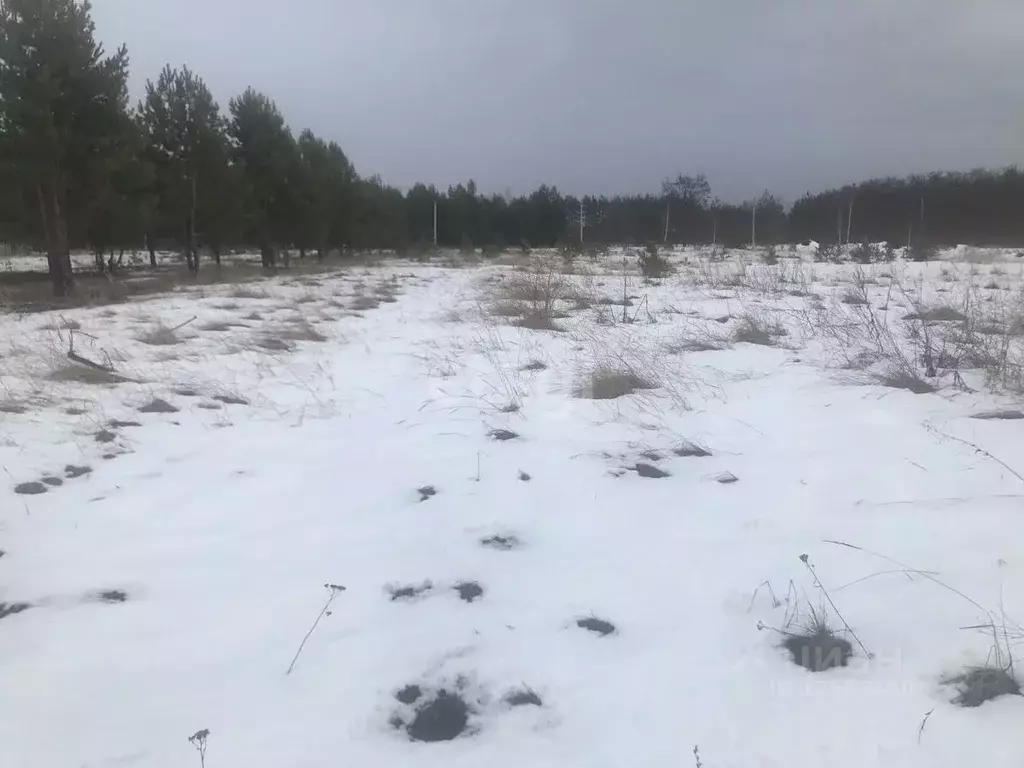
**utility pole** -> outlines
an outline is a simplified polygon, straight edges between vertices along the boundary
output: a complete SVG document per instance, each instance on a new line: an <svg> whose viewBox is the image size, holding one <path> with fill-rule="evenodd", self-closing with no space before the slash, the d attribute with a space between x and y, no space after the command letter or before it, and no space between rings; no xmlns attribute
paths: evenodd
<svg viewBox="0 0 1024 768"><path fill-rule="evenodd" d="M756 248L756 220L757 200L755 199L752 203L752 233L751 246Z"/></svg>
<svg viewBox="0 0 1024 768"><path fill-rule="evenodd" d="M846 232L846 242L849 246L852 221L852 217L855 195L855 190L850 196Z"/></svg>

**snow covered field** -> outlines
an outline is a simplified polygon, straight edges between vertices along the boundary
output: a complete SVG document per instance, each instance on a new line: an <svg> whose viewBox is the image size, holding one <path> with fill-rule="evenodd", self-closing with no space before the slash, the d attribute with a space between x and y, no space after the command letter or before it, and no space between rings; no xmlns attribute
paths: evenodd
<svg viewBox="0 0 1024 768"><path fill-rule="evenodd" d="M9 478L0 500L0 766L200 766L189 736L206 728L208 768L307 766L690 766L712 768L1019 767L1024 759L1024 698L1004 695L975 708L957 705L977 691L946 681L982 666L1007 669L1024 639L1024 420L1008 418L1021 404L1011 391L1020 352L1022 264L816 265L790 258L775 266L690 251L673 255L675 275L649 283L615 256L562 275L559 262L454 269L401 262L325 275L192 289L116 306L0 317L0 458ZM800 633L814 613L823 617L850 649L848 664L814 672L797 665L782 642ZM451 726L463 732L452 740L423 743Z"/></svg>

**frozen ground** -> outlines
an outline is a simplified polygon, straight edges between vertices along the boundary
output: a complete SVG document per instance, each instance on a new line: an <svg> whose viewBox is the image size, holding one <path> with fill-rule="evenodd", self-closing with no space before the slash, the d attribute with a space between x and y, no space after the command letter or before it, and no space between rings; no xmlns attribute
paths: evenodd
<svg viewBox="0 0 1024 768"><path fill-rule="evenodd" d="M688 766L696 744L706 768L887 766L1019 768L1024 758L1024 699L1009 695L966 709L945 679L1010 656L1024 638L1024 482L1024 420L971 418L982 412L1021 407L1006 385L1013 371L1021 265L816 266L790 260L775 267L676 254L677 274L654 285L610 261L580 266L569 278L544 265L448 268L410 264L186 291L127 305L0 318L0 458L9 478L0 500L0 764L20 767L200 765L188 736L208 728L208 768L303 766ZM921 374L930 394L884 385L900 353L917 367L920 350L963 353L938 320L904 341L898 321L917 308L947 305L978 312L977 325L999 323L1009 347L1003 376L961 358ZM796 632L814 608L853 646L848 666L813 672L793 664L779 631ZM416 711L443 692L468 704L466 731L451 742L421 743ZM559 331L522 329L511 323L516 303L523 312L548 304ZM655 386L606 400L609 374ZM324 583L343 585L286 675L296 651L332 593ZM117 372L85 371L66 357L73 338L74 354ZM904 351L861 329L874 318ZM849 634L809 571L812 566L854 634ZM577 625L588 618L615 625L607 637ZM765 344L735 341L752 323ZM677 456L695 443L711 455ZM998 635L964 628L995 622Z"/></svg>

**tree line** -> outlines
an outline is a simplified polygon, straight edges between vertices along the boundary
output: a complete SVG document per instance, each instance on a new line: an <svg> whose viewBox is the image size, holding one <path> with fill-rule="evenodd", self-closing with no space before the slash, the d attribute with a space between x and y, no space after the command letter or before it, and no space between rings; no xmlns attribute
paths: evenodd
<svg viewBox="0 0 1024 768"><path fill-rule="evenodd" d="M0 0L0 235L7 241L44 249L55 292L61 296L73 290L71 249L91 249L99 270L116 268L113 254L146 249L154 267L158 248L179 251L191 272L199 271L201 253L218 263L225 248L257 247L268 270L276 266L282 249L319 256L358 249L585 246L589 244L716 243L731 246L814 240L824 242L925 240L937 243L1019 243L1024 237L1024 176L1016 169L876 180L802 197L789 209L771 192L740 204L713 198L707 177L676 175L653 194L574 197L547 185L521 196L483 195L472 180L443 190L421 183L404 192L375 176L360 177L340 146L305 129L296 136L271 98L251 88L232 98L224 111L198 73L169 66L146 84L142 100L131 105L128 92L129 56L124 46L108 55L97 41L88 0Z"/></svg>

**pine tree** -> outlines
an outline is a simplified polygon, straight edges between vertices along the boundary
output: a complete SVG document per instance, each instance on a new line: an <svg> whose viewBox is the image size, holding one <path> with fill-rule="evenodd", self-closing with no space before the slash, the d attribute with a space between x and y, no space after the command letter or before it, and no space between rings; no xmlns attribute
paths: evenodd
<svg viewBox="0 0 1024 768"><path fill-rule="evenodd" d="M294 215L296 207L295 172L298 166L296 144L276 104L266 96L249 88L242 95L231 100L230 109L232 117L229 130L235 144L236 160L242 179L246 201L246 210L252 233L260 247L263 266L268 269L276 267L276 244L288 242L294 233Z"/></svg>
<svg viewBox="0 0 1024 768"><path fill-rule="evenodd" d="M11 179L31 198L38 213L36 228L45 244L50 275L56 296L68 295L73 287L69 233L85 232L99 190L110 171L110 162L122 153L124 118L127 112L127 51L123 46L109 58L95 38L88 0L0 0L0 144Z"/></svg>
<svg viewBox="0 0 1024 768"><path fill-rule="evenodd" d="M220 115L219 107L203 80L185 67L178 71L168 66L161 73L156 83L147 82L145 97L139 107L140 120L150 147L150 156L155 162L161 210L166 217L180 226L186 260L190 273L199 270L198 244L196 239L197 221L202 220L207 224L199 203L213 199L202 192L204 185L215 185L223 180L227 171L226 126Z"/></svg>

